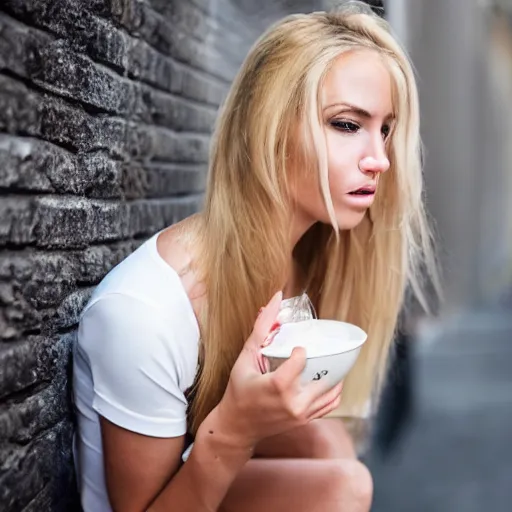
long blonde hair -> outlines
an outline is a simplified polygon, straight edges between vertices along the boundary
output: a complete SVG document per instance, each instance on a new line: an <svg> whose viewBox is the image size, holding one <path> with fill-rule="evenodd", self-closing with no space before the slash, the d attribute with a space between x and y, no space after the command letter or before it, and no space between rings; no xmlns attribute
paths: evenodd
<svg viewBox="0 0 512 512"><path fill-rule="evenodd" d="M295 247L294 255L307 276L307 291L320 318L331 318L355 323L368 332L368 338L356 364L345 380L339 415L362 415L380 385L406 289L412 289L421 302L425 302L420 276L427 274L435 280L435 264L430 233L422 201L422 181L419 128L419 107L413 70L403 50L391 35L386 22L359 5L332 13L321 12L289 16L269 29L254 45L235 79L219 117L213 139L204 211L201 216L198 267L206 286L207 304L200 319L201 332L200 367L193 391L189 414L191 433L195 434L199 425L220 400L225 390L232 367L252 329L258 311L276 291L284 287L289 263L290 225L289 181L293 173L288 163L290 152L300 146L306 169L315 169L332 226L316 223ZM384 56L394 83L394 104L396 123L389 141L390 170L381 177L376 200L361 224L354 229L340 232L336 224L329 188L324 128L319 115L321 86L329 67L341 53L362 48L375 50ZM301 144L297 144L297 125L302 126Z"/></svg>

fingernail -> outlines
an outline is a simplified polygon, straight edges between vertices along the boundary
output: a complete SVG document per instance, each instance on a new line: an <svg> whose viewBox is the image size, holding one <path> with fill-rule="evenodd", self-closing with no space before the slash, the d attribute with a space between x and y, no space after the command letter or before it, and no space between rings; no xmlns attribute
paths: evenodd
<svg viewBox="0 0 512 512"><path fill-rule="evenodd" d="M269 345L273 340L279 331L280 326L278 323L276 328L272 330L271 331L265 339L261 346L261 348L263 348Z"/></svg>
<svg viewBox="0 0 512 512"><path fill-rule="evenodd" d="M270 333L271 333L277 329L279 329L281 325L279 322L275 322L271 327L270 329Z"/></svg>

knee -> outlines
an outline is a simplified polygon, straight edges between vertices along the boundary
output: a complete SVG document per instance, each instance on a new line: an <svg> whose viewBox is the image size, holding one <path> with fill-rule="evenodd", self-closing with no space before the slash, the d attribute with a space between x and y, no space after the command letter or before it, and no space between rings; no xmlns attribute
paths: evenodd
<svg viewBox="0 0 512 512"><path fill-rule="evenodd" d="M373 495L373 480L370 472L366 466L356 459L346 459L332 462L336 464L331 473L332 477L329 484L329 494L332 498L332 501L337 504L336 510L341 510L349 512L369 512L372 503Z"/></svg>
<svg viewBox="0 0 512 512"><path fill-rule="evenodd" d="M337 419L332 419L313 422L308 425L309 429L309 447L310 453L309 458L322 459L356 459L356 454L353 442L342 421Z"/></svg>

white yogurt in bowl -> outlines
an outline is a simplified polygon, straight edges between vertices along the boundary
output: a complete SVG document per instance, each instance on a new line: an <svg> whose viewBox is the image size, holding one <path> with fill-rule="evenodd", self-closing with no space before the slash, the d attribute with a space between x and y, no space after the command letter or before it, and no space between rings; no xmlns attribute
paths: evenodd
<svg viewBox="0 0 512 512"><path fill-rule="evenodd" d="M353 366L367 337L366 333L359 327L349 323L332 320L323 320L314 319L283 324L271 344L260 351L269 360L270 372L274 370L290 357L293 348L300 346L305 348L307 361L301 379L304 383L314 380L323 380L327 387L332 387L342 380Z"/></svg>

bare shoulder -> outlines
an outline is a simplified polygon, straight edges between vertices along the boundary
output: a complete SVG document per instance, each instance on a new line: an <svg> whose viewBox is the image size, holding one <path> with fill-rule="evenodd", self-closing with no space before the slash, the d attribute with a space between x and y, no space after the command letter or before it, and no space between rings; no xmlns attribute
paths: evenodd
<svg viewBox="0 0 512 512"><path fill-rule="evenodd" d="M179 275L185 290L191 302L197 317L204 300L205 290L204 283L199 280L197 266L199 215L193 215L173 225L166 229L158 236L157 243L157 250L161 258Z"/></svg>
<svg viewBox="0 0 512 512"><path fill-rule="evenodd" d="M193 217L189 217L179 222L172 225L166 229L158 236L157 243L157 249L160 256L181 276L190 267L194 257L194 249L188 241L192 238L193 232L196 224Z"/></svg>

